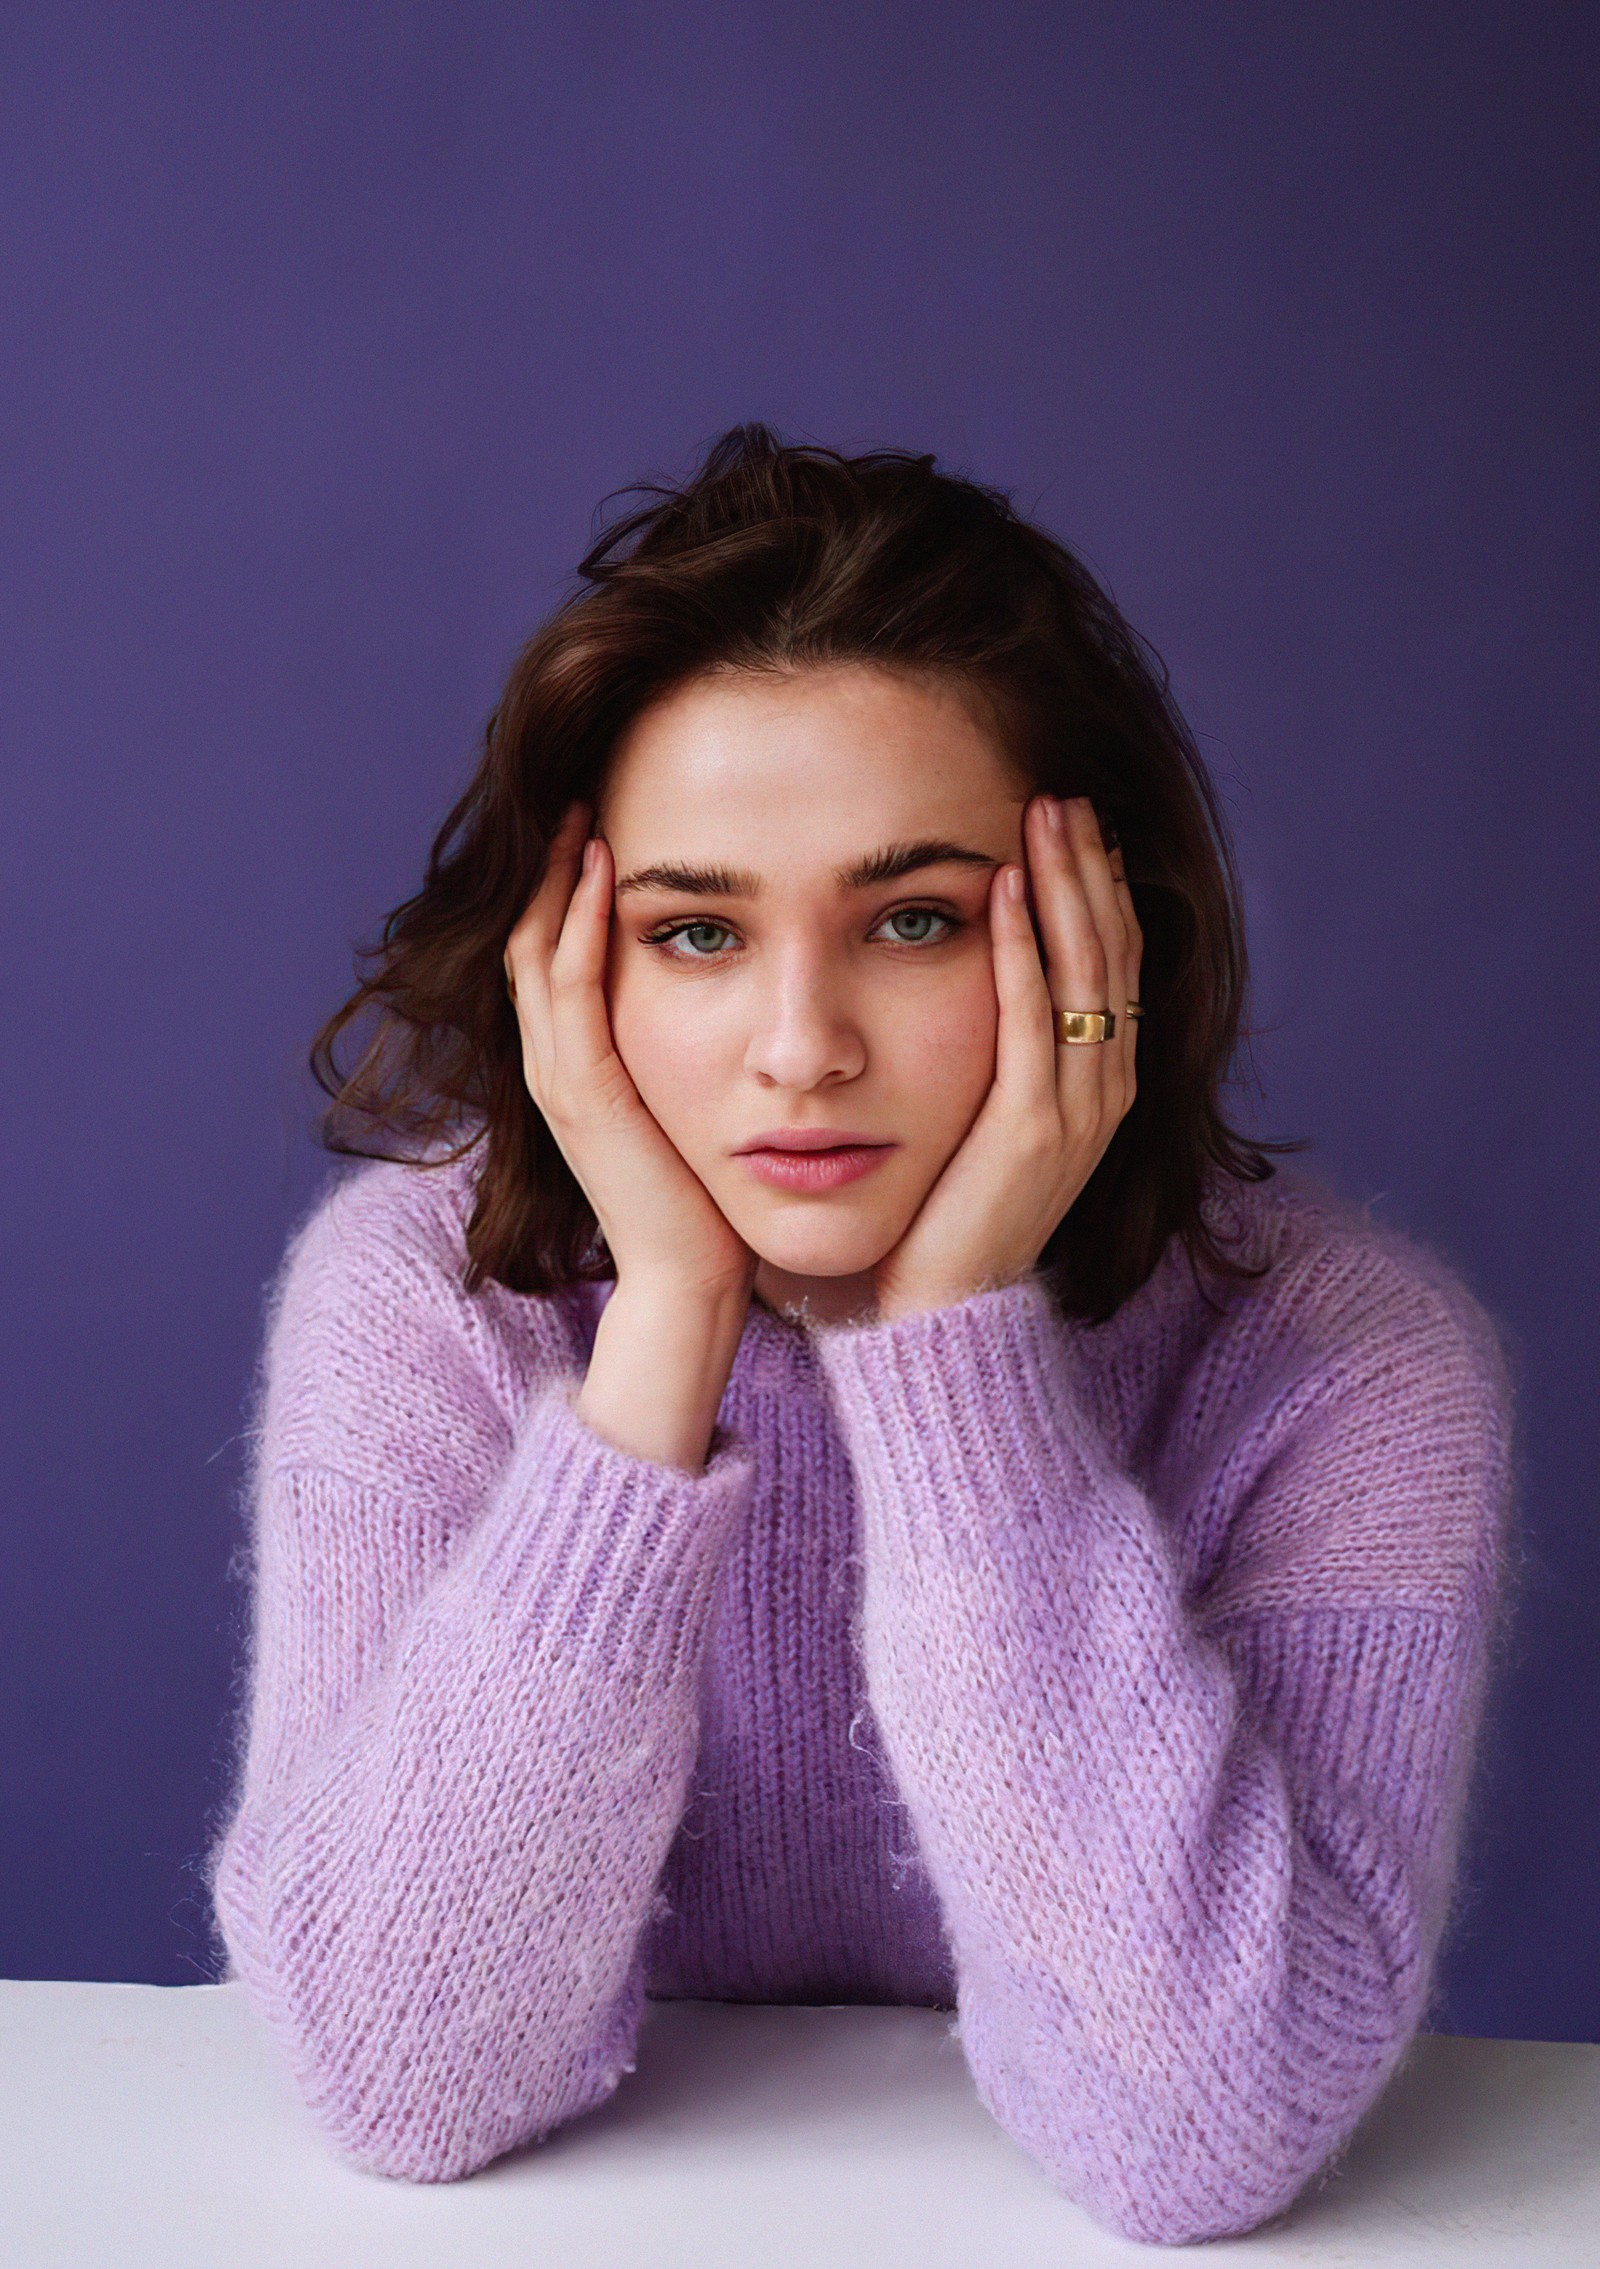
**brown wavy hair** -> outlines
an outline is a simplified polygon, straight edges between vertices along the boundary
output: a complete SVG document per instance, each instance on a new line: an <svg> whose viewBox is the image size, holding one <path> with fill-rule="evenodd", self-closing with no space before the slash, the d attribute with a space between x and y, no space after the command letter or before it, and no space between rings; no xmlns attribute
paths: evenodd
<svg viewBox="0 0 1600 2269"><path fill-rule="evenodd" d="M574 797L594 803L612 750L647 705L681 683L720 669L768 671L853 661L947 676L983 699L1009 750L1039 789L1090 797L1123 858L1144 937L1138 1093L1096 1169L1042 1254L1067 1314L1102 1321L1147 1279L1174 1235L1196 1263L1230 1276L1255 1274L1225 1250L1202 1206L1210 1173L1259 1182L1276 1172L1266 1153L1301 1144L1247 1140L1228 1124L1219 1098L1240 1041L1248 972L1237 874L1219 802L1160 660L1073 550L1018 514L1004 493L938 469L932 455L785 444L761 424L727 431L682 484L638 486L580 563L574 588L520 651L486 726L477 771L436 834L420 889L388 914L377 943L358 951L358 986L314 1040L312 1074L330 1099L319 1130L329 1150L438 1165L480 1149L464 1282L538 1294L614 1273L591 1208L527 1090L502 961L506 938L543 874L554 829ZM338 1055L354 1027L363 1035L347 1069Z"/></svg>

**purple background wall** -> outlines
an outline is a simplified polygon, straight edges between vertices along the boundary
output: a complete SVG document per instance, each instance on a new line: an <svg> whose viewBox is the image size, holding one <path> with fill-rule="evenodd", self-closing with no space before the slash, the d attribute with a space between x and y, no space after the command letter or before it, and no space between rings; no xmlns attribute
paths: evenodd
<svg viewBox="0 0 1600 2269"><path fill-rule="evenodd" d="M190 1981L214 1966L192 1870L219 1800L244 1601L233 1579L241 1431L264 1283L317 1176L301 1053L346 980L350 943L408 888L516 644L571 570L600 495L751 414L828 441L916 443L1004 484L1087 552L1165 655L1231 801L1255 927L1266 1126L1314 1135L1323 1168L1451 1256L1502 1323L1522 1375L1530 1548L1517 1658L1494 1732L1470 1926L1449 1960L1453 2030L1600 2039L1600 1671L1595 1457L1594 641L1595 9L1575 6L780 5L86 6L29 3L0 25L5 596L0 687L7 761L3 1568L0 1572L0 1973Z"/></svg>

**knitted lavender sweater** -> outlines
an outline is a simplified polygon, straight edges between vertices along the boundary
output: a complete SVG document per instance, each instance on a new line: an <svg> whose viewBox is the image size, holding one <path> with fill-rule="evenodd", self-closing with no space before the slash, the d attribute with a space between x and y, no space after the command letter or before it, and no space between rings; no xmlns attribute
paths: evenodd
<svg viewBox="0 0 1600 2269"><path fill-rule="evenodd" d="M1106 1326L1066 1323L1038 1278L886 1325L804 1327L752 1308L703 1475L633 1458L592 1433L571 1407L606 1287L550 1298L460 1290L471 1164L364 1166L324 1200L292 1243L269 1318L253 1504L255 1636L237 1800L209 1860L228 1955L334 2146L365 2168L421 2182L458 2178L604 2100L631 2066L644 1995L951 2007L979 2098L1061 2191L1125 2236L1174 2243L1254 2228L1332 2163L1428 2012L1499 1619L1510 1507L1510 1396L1495 1332L1435 1259L1308 1187L1218 1185L1209 1203L1269 1276L1204 1302L1177 1248Z"/></svg>

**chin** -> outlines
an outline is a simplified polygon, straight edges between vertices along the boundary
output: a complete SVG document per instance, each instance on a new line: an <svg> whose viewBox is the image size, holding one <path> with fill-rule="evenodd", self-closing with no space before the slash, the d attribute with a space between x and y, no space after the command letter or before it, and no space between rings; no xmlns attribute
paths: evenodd
<svg viewBox="0 0 1600 2269"><path fill-rule="evenodd" d="M808 1220L802 1216L734 1221L734 1227L764 1263L793 1275L822 1278L855 1276L872 1270L898 1242L904 1225L838 1217L828 1219L819 1213Z"/></svg>

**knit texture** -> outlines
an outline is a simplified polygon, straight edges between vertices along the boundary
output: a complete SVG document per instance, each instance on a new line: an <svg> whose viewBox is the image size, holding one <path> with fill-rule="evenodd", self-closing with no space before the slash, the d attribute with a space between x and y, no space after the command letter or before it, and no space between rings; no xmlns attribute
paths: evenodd
<svg viewBox="0 0 1600 2269"><path fill-rule="evenodd" d="M472 1164L362 1166L325 1197L292 1241L268 1314L251 1495L253 1633L235 1792L208 1866L227 1956L334 2147L362 2167L418 2182L457 2179L603 2101L630 2069L645 1995L949 2007L980 2099L1061 2191L1123 2236L1174 2244L1253 2229L1329 2170L1429 2011L1500 1620L1512 1493L1512 1398L1496 1332L1436 1259L1310 1186L1215 1184L1212 1219L1267 1276L1203 1295L1179 1247L1106 1325L1067 1322L1040 1277L886 1324L804 1327L752 1306L703 1474L636 1459L592 1433L572 1407L608 1286L548 1298L461 1289Z"/></svg>

